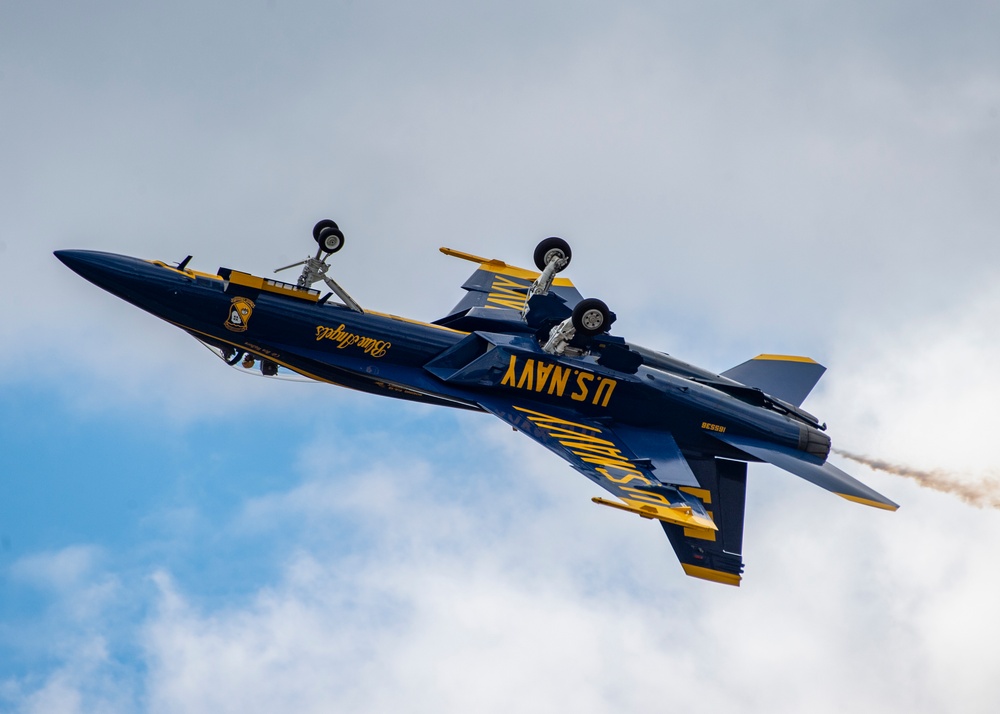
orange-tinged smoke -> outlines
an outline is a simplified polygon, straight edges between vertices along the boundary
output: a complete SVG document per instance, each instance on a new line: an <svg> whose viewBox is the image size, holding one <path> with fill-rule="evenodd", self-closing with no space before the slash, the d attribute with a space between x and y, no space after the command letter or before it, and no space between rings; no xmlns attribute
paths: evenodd
<svg viewBox="0 0 1000 714"><path fill-rule="evenodd" d="M1000 508L1000 482L991 480L970 481L940 469L924 470L893 464L883 460L855 454L838 449L832 450L841 456L876 470L912 479L923 487L954 495L972 506L983 507Z"/></svg>

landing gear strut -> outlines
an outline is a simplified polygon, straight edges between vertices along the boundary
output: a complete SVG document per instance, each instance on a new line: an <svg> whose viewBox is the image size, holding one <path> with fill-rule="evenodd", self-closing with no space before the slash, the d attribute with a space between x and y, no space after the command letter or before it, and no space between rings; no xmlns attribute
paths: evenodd
<svg viewBox="0 0 1000 714"><path fill-rule="evenodd" d="M588 298L579 302L574 309L571 317L552 328L549 338L543 347L543 351L556 355L579 355L585 351L580 347L570 345L578 334L589 338L607 332L616 317L603 301L593 298Z"/></svg>
<svg viewBox="0 0 1000 714"><path fill-rule="evenodd" d="M298 266L304 266L302 272L297 281L297 285L301 288L310 288L314 283L322 281L353 311L363 313L364 311L356 301L334 280L326 274L330 266L327 262L332 254L337 252L344 246L344 235L335 222L329 219L325 219L318 222L313 229L313 237L319 246L315 256L275 270L275 273Z"/></svg>
<svg viewBox="0 0 1000 714"><path fill-rule="evenodd" d="M572 256L572 252L568 243L560 237L550 237L543 240L537 245L533 256L536 266L542 272L532 285L527 292L521 314L523 319L529 312L529 302L533 296L547 294L554 279L556 273L560 272L568 266Z"/></svg>

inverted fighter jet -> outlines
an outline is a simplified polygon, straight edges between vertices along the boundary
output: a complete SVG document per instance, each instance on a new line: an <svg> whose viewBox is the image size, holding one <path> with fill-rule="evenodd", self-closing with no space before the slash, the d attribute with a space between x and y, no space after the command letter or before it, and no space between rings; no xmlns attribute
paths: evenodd
<svg viewBox="0 0 1000 714"><path fill-rule="evenodd" d="M743 573L742 544L748 462L767 462L854 502L889 510L899 506L826 461L832 445L824 424L800 407L826 368L806 357L763 354L719 374L629 342L609 332L616 317L601 300L583 297L568 279L557 276L570 264L572 253L566 241L554 237L540 241L533 255L537 272L447 248L440 252L478 265L463 287L467 294L446 316L429 323L363 309L328 273L330 258L344 246L344 234L332 219L315 225L316 254L288 268L303 267L295 285L226 268L211 274L190 269L191 255L176 265L81 249L58 251L54 255L85 279L191 334L231 366L271 377L291 375L402 399L490 413L555 453L614 498L594 497L592 501L660 523L687 575L738 586ZM325 294L311 287L318 282L330 288Z"/></svg>

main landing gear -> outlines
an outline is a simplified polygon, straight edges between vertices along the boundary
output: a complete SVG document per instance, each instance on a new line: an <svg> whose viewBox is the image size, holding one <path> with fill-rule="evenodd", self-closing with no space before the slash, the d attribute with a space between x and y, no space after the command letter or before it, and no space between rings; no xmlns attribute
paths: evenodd
<svg viewBox="0 0 1000 714"><path fill-rule="evenodd" d="M526 294L524 305L521 312L522 318L526 317L529 311L529 303L533 296L547 294L556 274L568 267L572 256L572 252L568 243L560 237L550 237L543 240L537 245L533 255L534 263L541 272Z"/></svg>
<svg viewBox="0 0 1000 714"><path fill-rule="evenodd" d="M326 274L329 268L328 259L335 253L342 249L345 241L344 234L334 220L325 219L318 222L313 229L313 237L319 246L315 256L293 264L276 269L275 273L298 266L304 266L302 272L297 281L298 286L305 289L310 288L314 283L322 281L353 311L363 313L364 311L356 301L334 280ZM320 301L325 302L329 295Z"/></svg>
<svg viewBox="0 0 1000 714"><path fill-rule="evenodd" d="M607 332L616 317L602 300L589 298L581 301L576 305L570 318L553 327L543 348L548 353L558 355L583 353L582 347L570 343L579 342L577 336L588 338ZM563 238L551 237L540 242L534 252L534 261L541 273L529 289L522 312L522 318L528 314L530 301L534 296L547 294L557 273L565 269L569 264L572 254L569 244Z"/></svg>

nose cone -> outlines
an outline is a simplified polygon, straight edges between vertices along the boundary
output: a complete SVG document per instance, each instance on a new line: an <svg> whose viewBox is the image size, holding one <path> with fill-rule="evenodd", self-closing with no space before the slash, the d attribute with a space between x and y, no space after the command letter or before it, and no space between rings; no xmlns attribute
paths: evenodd
<svg viewBox="0 0 1000 714"><path fill-rule="evenodd" d="M106 283L113 273L117 272L115 269L124 257L113 254L96 251L80 250L61 250L53 252L55 256L69 268L86 279L102 287L106 287Z"/></svg>
<svg viewBox="0 0 1000 714"><path fill-rule="evenodd" d="M180 275L143 260L116 254L85 250L60 250L53 254L64 264L82 277L109 292L142 308L158 314L162 311L159 307L167 300L170 292L176 288L176 284L183 281Z"/></svg>

